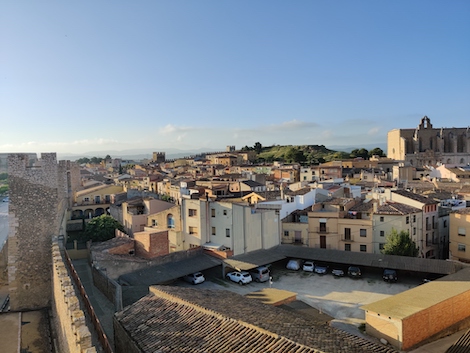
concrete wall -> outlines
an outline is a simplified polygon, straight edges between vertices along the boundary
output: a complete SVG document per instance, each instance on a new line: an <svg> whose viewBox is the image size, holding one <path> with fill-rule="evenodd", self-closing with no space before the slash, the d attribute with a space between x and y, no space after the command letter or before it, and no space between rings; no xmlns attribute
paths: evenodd
<svg viewBox="0 0 470 353"><path fill-rule="evenodd" d="M400 347L403 338L402 327L402 321L391 317L386 317L379 314L371 311L367 311L365 315L366 323L366 332L370 335L378 338L382 338L386 339L389 343L395 347Z"/></svg>

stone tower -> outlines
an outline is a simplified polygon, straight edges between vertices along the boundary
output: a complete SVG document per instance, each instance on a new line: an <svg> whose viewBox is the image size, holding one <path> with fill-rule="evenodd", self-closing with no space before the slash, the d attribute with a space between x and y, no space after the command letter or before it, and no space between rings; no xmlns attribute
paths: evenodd
<svg viewBox="0 0 470 353"><path fill-rule="evenodd" d="M55 153L43 153L37 163L33 166L28 165L28 154L11 154L8 159L10 196L9 215L8 260L8 274L11 310L20 310L37 309L50 306L51 302L51 238L60 234L65 228L66 217L64 216L71 199L71 194L76 177L70 175L70 170L73 163L66 161L57 162Z"/></svg>
<svg viewBox="0 0 470 353"><path fill-rule="evenodd" d="M166 157L165 152L153 152L153 159L152 157L153 162L160 163L164 163L166 159Z"/></svg>

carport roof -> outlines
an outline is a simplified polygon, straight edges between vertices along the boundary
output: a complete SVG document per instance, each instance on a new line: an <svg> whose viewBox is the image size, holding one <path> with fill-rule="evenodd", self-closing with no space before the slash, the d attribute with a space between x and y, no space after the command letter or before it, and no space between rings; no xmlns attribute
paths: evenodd
<svg viewBox="0 0 470 353"><path fill-rule="evenodd" d="M280 252L278 248L272 248L274 249L263 250L259 250L246 254L238 255L223 261L226 265L240 271L245 270L245 271L250 270L259 266L268 264L284 259L286 256Z"/></svg>
<svg viewBox="0 0 470 353"><path fill-rule="evenodd" d="M400 256L347 251L313 248L291 245L280 245L277 250L287 257L304 259L308 259L325 262L333 262L348 265L352 264L360 266L383 268L430 273L441 274L445 275L454 273L463 268L462 265L451 261Z"/></svg>
<svg viewBox="0 0 470 353"><path fill-rule="evenodd" d="M466 292L470 291L470 282L467 280L470 273L470 267L455 274L430 282L376 302L362 306L361 309L378 313L387 316L399 319L403 319L424 310L437 304Z"/></svg>
<svg viewBox="0 0 470 353"><path fill-rule="evenodd" d="M211 256L203 254L201 254L179 261L171 262L149 267L145 269L122 275L119 278L119 282L134 286L139 285L147 285L147 286L166 283L179 278L188 274L208 269L217 266L221 264L221 260Z"/></svg>

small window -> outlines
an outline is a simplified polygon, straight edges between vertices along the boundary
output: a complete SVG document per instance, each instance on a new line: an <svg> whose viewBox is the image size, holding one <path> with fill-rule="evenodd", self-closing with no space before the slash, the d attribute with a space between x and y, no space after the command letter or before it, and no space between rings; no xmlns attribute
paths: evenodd
<svg viewBox="0 0 470 353"><path fill-rule="evenodd" d="M466 228L462 227L459 227L458 230L458 236L466 236Z"/></svg>
<svg viewBox="0 0 470 353"><path fill-rule="evenodd" d="M466 250L466 245L464 244L460 244L459 242L458 247L458 251L460 251L465 252Z"/></svg>
<svg viewBox="0 0 470 353"><path fill-rule="evenodd" d="M172 214L168 214L170 215L167 215L167 227L170 228L175 228L175 222Z"/></svg>
<svg viewBox="0 0 470 353"><path fill-rule="evenodd" d="M347 251L351 251L351 244L345 244L345 246L344 250Z"/></svg>
<svg viewBox="0 0 470 353"><path fill-rule="evenodd" d="M215 236L216 234L216 227L212 227L212 233L211 234Z"/></svg>
<svg viewBox="0 0 470 353"><path fill-rule="evenodd" d="M351 228L345 228L344 231L344 239L347 240L351 240Z"/></svg>
<svg viewBox="0 0 470 353"><path fill-rule="evenodd" d="M190 217L194 217L197 216L197 210L195 209L189 209L189 210L188 212Z"/></svg>
<svg viewBox="0 0 470 353"><path fill-rule="evenodd" d="M385 236L385 233L382 229L380 232L380 236L383 237Z"/></svg>
<svg viewBox="0 0 470 353"><path fill-rule="evenodd" d="M446 228L447 228L447 220L444 220L443 223L443 227Z"/></svg>
<svg viewBox="0 0 470 353"><path fill-rule="evenodd" d="M413 235L416 235L416 227L413 227Z"/></svg>
<svg viewBox="0 0 470 353"><path fill-rule="evenodd" d="M383 250L385 245L385 243L379 243L379 250Z"/></svg>
<svg viewBox="0 0 470 353"><path fill-rule="evenodd" d="M214 218L215 216L215 210L213 207L211 210L211 217Z"/></svg>
<svg viewBox="0 0 470 353"><path fill-rule="evenodd" d="M230 237L230 229L227 228L226 231L226 237Z"/></svg>
<svg viewBox="0 0 470 353"><path fill-rule="evenodd" d="M223 210L223 215L227 215L227 210Z"/></svg>
<svg viewBox="0 0 470 353"><path fill-rule="evenodd" d="M413 215L413 223L417 222L416 221L416 215Z"/></svg>
<svg viewBox="0 0 470 353"><path fill-rule="evenodd" d="M380 218L380 222L384 222L384 218L382 215Z"/></svg>
<svg viewBox="0 0 470 353"><path fill-rule="evenodd" d="M367 230L365 229L360 229L360 236L362 237L366 237L367 235Z"/></svg>
<svg viewBox="0 0 470 353"><path fill-rule="evenodd" d="M194 227L190 226L189 229L189 234L196 235L197 235L197 227Z"/></svg>
<svg viewBox="0 0 470 353"><path fill-rule="evenodd" d="M406 216L406 224L409 224L409 216Z"/></svg>
<svg viewBox="0 0 470 353"><path fill-rule="evenodd" d="M157 221L154 219L152 219L152 226L157 226Z"/></svg>
<svg viewBox="0 0 470 353"><path fill-rule="evenodd" d="M367 245L360 245L360 251L363 252L367 252Z"/></svg>
<svg viewBox="0 0 470 353"><path fill-rule="evenodd" d="M289 231L285 230L284 232L284 236L288 237L289 235Z"/></svg>
<svg viewBox="0 0 470 353"><path fill-rule="evenodd" d="M90 198L89 200L89 197L84 197L84 201L87 202L89 202Z"/></svg>

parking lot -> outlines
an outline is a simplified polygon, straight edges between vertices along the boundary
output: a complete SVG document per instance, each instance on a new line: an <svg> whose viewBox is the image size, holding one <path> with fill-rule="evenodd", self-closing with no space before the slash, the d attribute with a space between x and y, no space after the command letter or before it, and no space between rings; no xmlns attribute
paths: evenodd
<svg viewBox="0 0 470 353"><path fill-rule="evenodd" d="M357 327L364 322L364 311L359 309L362 305L374 302L407 290L420 284L421 280L415 277L399 274L399 279L397 283L388 283L383 281L381 270L363 270L362 278L354 279L346 277L335 277L330 273L323 275L308 272L287 270L283 261L272 266L272 283L268 281L263 283L252 282L243 286L221 278L219 271L209 271L205 273L206 281L196 286L200 288L215 288L233 291L243 295L269 287L291 291L297 293L297 299L334 318L331 323L333 326L358 334ZM180 280L179 285L192 286Z"/></svg>

